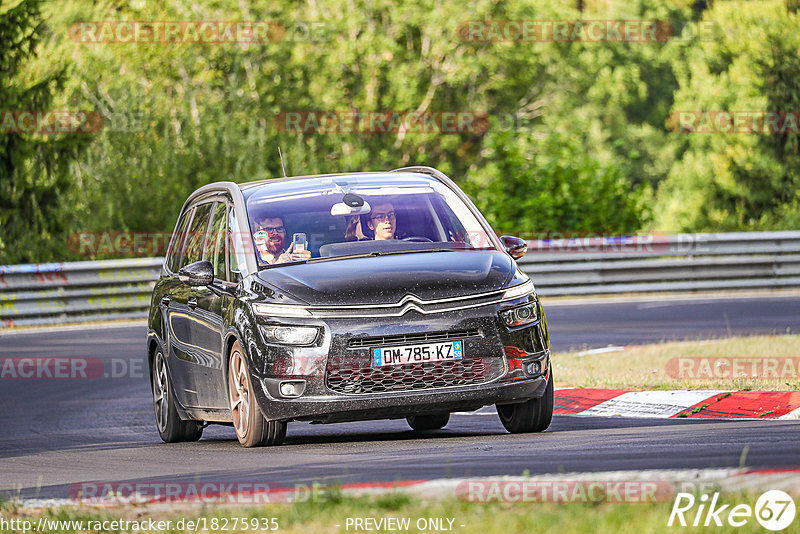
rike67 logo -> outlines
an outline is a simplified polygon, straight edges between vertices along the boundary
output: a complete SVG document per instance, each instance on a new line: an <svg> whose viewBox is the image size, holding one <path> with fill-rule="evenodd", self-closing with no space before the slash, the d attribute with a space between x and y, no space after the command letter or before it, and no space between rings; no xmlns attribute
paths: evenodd
<svg viewBox="0 0 800 534"><path fill-rule="evenodd" d="M698 527L696 526L740 527L746 525L754 518L763 528L773 531L781 531L792 525L795 518L796 510L794 501L791 496L780 490L769 490L758 498L754 508L747 504L737 504L731 508L731 504L720 504L718 491L710 499L708 494L703 494L698 497L690 493L677 493L667 525L671 526L676 525Z"/></svg>

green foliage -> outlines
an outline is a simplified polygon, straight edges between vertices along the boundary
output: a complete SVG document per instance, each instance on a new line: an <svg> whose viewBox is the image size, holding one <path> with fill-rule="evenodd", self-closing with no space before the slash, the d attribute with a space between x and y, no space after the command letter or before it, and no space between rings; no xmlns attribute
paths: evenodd
<svg viewBox="0 0 800 534"><path fill-rule="evenodd" d="M671 111L690 109L800 109L797 15L787 12L787 0L748 2L676 0L494 1L377 0L276 2L270 0L195 2L40 0L26 0L0 9L0 109L84 109L99 112L106 120L98 134L42 137L0 134L0 263L90 258L66 250L67 237L74 232L170 232L186 195L201 185L220 180L241 182L282 175L276 147L281 145L290 175L375 170L418 164L438 167L467 189L496 228L505 232L629 233L650 225L660 230L711 230L798 227L798 136L683 135L669 131ZM489 20L577 20L663 20L677 30L672 42L596 42L468 41L458 31L465 21ZM74 22L105 21L276 21L287 31L268 43L83 43L69 36ZM493 116L490 129L454 133L295 133L284 131L275 118L288 111L423 111L427 112L468 110ZM724 30L712 38L690 25L694 22L718 24Z"/></svg>
<svg viewBox="0 0 800 534"><path fill-rule="evenodd" d="M490 162L487 167L476 173L466 188L484 214L493 221L495 229L501 233L529 235L550 232L561 234L574 232L583 233L612 234L616 232L631 232L640 228L645 215L644 204L647 197L646 187L642 186L632 188L623 170L613 164L604 164L587 152L581 143L566 135L554 134L540 140L533 137L514 136L509 131L498 134L490 133L486 139L487 158Z"/></svg>
<svg viewBox="0 0 800 534"><path fill-rule="evenodd" d="M800 183L798 133L767 132L763 133L717 133L685 134L680 154L658 191L656 224L660 230L720 231L797 228L800 217ZM673 64L679 83L673 108L674 112L699 110L712 111L788 112L797 114L800 109L800 36L797 31L800 18L796 13L788 13L782 0L761 2L717 2L703 17L725 30L719 39L708 41L697 40L675 48Z"/></svg>
<svg viewBox="0 0 800 534"><path fill-rule="evenodd" d="M0 133L0 228L0 257L10 262L37 259L43 261L62 257L68 228L72 222L68 196L75 185L74 162L87 140L76 135L21 133L10 127L8 133ZM46 69L30 69L30 63L37 53L37 47L47 28L40 22L41 4L40 0L24 0L9 7L0 6L0 111L28 111L53 110L54 94L60 90L68 75L66 66L50 60ZM31 256L30 251L36 251L36 256Z"/></svg>

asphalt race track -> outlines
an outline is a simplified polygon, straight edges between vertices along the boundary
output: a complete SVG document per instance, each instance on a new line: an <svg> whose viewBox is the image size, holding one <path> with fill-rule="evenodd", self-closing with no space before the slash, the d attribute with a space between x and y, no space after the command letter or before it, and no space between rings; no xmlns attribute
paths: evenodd
<svg viewBox="0 0 800 534"><path fill-rule="evenodd" d="M93 357L103 359L111 376L92 379L2 379L0 387L0 492L8 496L68 498L71 484L96 481L189 482L205 480L267 483L291 486L319 481L344 483L501 475L640 469L732 467L800 467L800 421L706 421L556 416L550 429L543 434L507 435L492 408L453 417L446 429L424 433L411 432L404 420L326 425L290 422L287 441L281 447L246 450L240 447L231 427L208 427L199 443L164 445L156 433L144 354L145 326L137 326L83 327L0 335L0 357ZM554 350L638 344L676 339L722 337L732 334L800 332L800 296L765 296L760 297L569 304L546 304Z"/></svg>

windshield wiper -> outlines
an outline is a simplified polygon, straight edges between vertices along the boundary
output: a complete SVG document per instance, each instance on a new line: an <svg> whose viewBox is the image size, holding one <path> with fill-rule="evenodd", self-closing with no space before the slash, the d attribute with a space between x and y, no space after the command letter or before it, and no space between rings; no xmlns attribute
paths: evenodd
<svg viewBox="0 0 800 534"><path fill-rule="evenodd" d="M350 259L383 256L402 254L440 252L459 252L477 250L494 250L491 247L479 248L428 248L400 250L373 251L365 253L354 254L335 256L329 256L312 258L290 262L265 265L259 268L259 270L286 265L292 265Z"/></svg>
<svg viewBox="0 0 800 534"><path fill-rule="evenodd" d="M439 248L433 249L421 249L399 250L373 251L365 253L337 256L333 256L313 258L304 261L311 263L344 259L348 259L361 258L375 256L386 256L390 255L414 253L427 252L452 252L462 249Z"/></svg>
<svg viewBox="0 0 800 534"><path fill-rule="evenodd" d="M374 256L380 256L385 254L385 252L377 251L372 251L374 252L356 254L337 256L329 256L313 258L304 261L311 263L321 262L334 260L360 258Z"/></svg>
<svg viewBox="0 0 800 534"><path fill-rule="evenodd" d="M380 255L399 254L411 253L430 252L451 252L456 251L456 249L448 248L424 248L422 249L399 250L393 251L384 251L380 253Z"/></svg>
<svg viewBox="0 0 800 534"><path fill-rule="evenodd" d="M258 269L260 271L266 269L282 266L289 265L295 265L307 263L312 259L307 259L305 260L298 260L289 262L285 262L270 264L261 265Z"/></svg>

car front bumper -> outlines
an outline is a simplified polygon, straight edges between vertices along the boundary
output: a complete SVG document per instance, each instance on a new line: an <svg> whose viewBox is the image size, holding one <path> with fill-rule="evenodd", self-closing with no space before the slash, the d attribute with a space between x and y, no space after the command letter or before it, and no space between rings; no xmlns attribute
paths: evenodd
<svg viewBox="0 0 800 534"><path fill-rule="evenodd" d="M526 326L510 330L500 323L497 306L487 306L452 313L432 314L417 321L389 319L375 319L368 322L342 320L313 322L324 332L322 343L315 347L293 348L268 345L252 374L255 398L267 420L305 420L329 422L403 418L411 415L474 410L487 405L520 402L544 395L550 370L549 349L546 320L541 309L540 320ZM407 375L375 389L357 387L362 377L372 378L371 373L379 373L378 382L382 382L391 371L380 371L371 366L370 343L353 346L352 339L391 333L447 332L464 329L479 333L463 336L464 361L483 361L476 367L459 369L460 373L471 372L475 374L457 374L457 381L443 386L439 376L423 376L424 386ZM288 398L279 389L285 381L302 383L302 391L298 397ZM356 376L348 383L357 389L350 390L340 382L335 386L330 379L339 369L341 376ZM538 360L538 372L528 374L525 366Z"/></svg>
<svg viewBox="0 0 800 534"><path fill-rule="evenodd" d="M487 405L521 402L544 395L549 374L549 368L546 374L536 378L497 382L485 384L388 393L383 394L318 396L305 398L285 399L273 397L270 393L277 385L279 379L264 379L259 382L261 387L255 386L256 399L263 414L269 420L309 420L327 423L379 419L395 419L409 416L443 412L471 411Z"/></svg>

